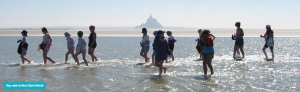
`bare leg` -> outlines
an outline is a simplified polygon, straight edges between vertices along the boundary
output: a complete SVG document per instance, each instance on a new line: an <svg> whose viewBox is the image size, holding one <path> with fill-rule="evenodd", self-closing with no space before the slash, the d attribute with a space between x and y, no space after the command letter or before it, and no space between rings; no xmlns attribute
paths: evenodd
<svg viewBox="0 0 300 92"><path fill-rule="evenodd" d="M76 55L75 57L74 51L71 50L70 52L72 56L75 61L75 64L76 62L79 67L79 64L80 66L79 61L77 57Z"/></svg>
<svg viewBox="0 0 300 92"><path fill-rule="evenodd" d="M212 76L214 74L213 67L211 63L213 58L213 55L209 55L207 59L208 63L207 61L207 64L210 70Z"/></svg>
<svg viewBox="0 0 300 92"><path fill-rule="evenodd" d="M46 58L51 61L53 64L56 63L53 59L52 61L52 58L48 57Z"/></svg>
<svg viewBox="0 0 300 92"><path fill-rule="evenodd" d="M159 67L159 61L157 60L155 60L155 66L158 67Z"/></svg>
<svg viewBox="0 0 300 92"><path fill-rule="evenodd" d="M160 60L159 63L159 76L163 75L162 74L163 69L164 69L164 73L166 73L167 68L162 66L164 65L163 64L164 60Z"/></svg>
<svg viewBox="0 0 300 92"><path fill-rule="evenodd" d="M88 65L88 63L85 57L86 55L86 51L82 51L82 56L84 60L84 61L86 64L87 67Z"/></svg>
<svg viewBox="0 0 300 92"><path fill-rule="evenodd" d="M150 58L149 59L147 55L148 51L146 50L144 50L144 55L146 63L148 63Z"/></svg>
<svg viewBox="0 0 300 92"><path fill-rule="evenodd" d="M204 58L203 61L203 65L204 75L207 75L207 58Z"/></svg>
<svg viewBox="0 0 300 92"><path fill-rule="evenodd" d="M242 58L244 58L245 52L244 54L243 46L239 46L239 48L242 54Z"/></svg>
<svg viewBox="0 0 300 92"><path fill-rule="evenodd" d="M274 53L273 49L270 48L270 50L272 54L272 59L274 59Z"/></svg>
<svg viewBox="0 0 300 92"><path fill-rule="evenodd" d="M170 51L171 55L172 61L174 61L173 51Z"/></svg>
<svg viewBox="0 0 300 92"><path fill-rule="evenodd" d="M198 53L200 54L200 59L202 59L202 52Z"/></svg>
<svg viewBox="0 0 300 92"><path fill-rule="evenodd" d="M140 52L140 56L144 57L143 52L143 47L142 47Z"/></svg>
<svg viewBox="0 0 300 92"><path fill-rule="evenodd" d="M92 60L93 63L95 59L94 54L94 49L93 48L89 48L89 55L91 56Z"/></svg>
<svg viewBox="0 0 300 92"><path fill-rule="evenodd" d="M43 53L44 60L44 64L47 64L47 59L51 61L53 63L57 63L54 61L49 57L47 55L49 51L50 50L44 50Z"/></svg>
<svg viewBox="0 0 300 92"><path fill-rule="evenodd" d="M68 55L72 52L68 51L65 55L65 65L67 63L68 57Z"/></svg>
<svg viewBox="0 0 300 92"><path fill-rule="evenodd" d="M91 53L91 48L89 46L88 51L88 53L91 57L93 62L93 57Z"/></svg>
<svg viewBox="0 0 300 92"><path fill-rule="evenodd" d="M24 64L24 55L25 54L21 53L22 64Z"/></svg>
<svg viewBox="0 0 300 92"><path fill-rule="evenodd" d="M266 51L265 52L266 47L262 47L264 48L262 49L264 54L265 54L265 58L267 59L268 57Z"/></svg>
<svg viewBox="0 0 300 92"><path fill-rule="evenodd" d="M234 60L235 59L236 53L238 49L238 46L236 44L234 47L233 56Z"/></svg>
<svg viewBox="0 0 300 92"><path fill-rule="evenodd" d="M141 56L144 57L145 61L145 63L148 63L149 62L149 58L147 56L148 51L143 49L141 51Z"/></svg>
<svg viewBox="0 0 300 92"><path fill-rule="evenodd" d="M47 55L48 51L47 50L43 50L43 56L45 66L47 63Z"/></svg>
<svg viewBox="0 0 300 92"><path fill-rule="evenodd" d="M153 51L152 56L152 65L156 64L155 63L154 60L155 62L155 51Z"/></svg>

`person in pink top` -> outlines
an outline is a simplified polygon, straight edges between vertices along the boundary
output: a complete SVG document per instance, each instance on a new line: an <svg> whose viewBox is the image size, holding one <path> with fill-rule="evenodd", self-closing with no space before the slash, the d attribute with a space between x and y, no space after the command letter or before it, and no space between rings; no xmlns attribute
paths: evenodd
<svg viewBox="0 0 300 92"><path fill-rule="evenodd" d="M241 26L241 23L240 22L236 22L235 25L237 27L236 32L235 36L234 34L235 41L236 39L233 53L233 59L236 59L236 51L238 54L238 50L240 50L242 55L242 58L245 58L245 54L243 49L244 43L244 39L243 38L244 34L243 29L239 26Z"/></svg>
<svg viewBox="0 0 300 92"><path fill-rule="evenodd" d="M44 62L45 66L47 63L47 59L51 61L53 63L57 63L54 61L48 56L47 55L50 49L50 47L52 44L52 39L47 30L48 29L44 27L43 26L42 31L44 35L43 38L43 42L38 46L41 48L38 48L43 50L43 53Z"/></svg>
<svg viewBox="0 0 300 92"><path fill-rule="evenodd" d="M66 64L68 59L68 55L71 54L75 61L76 62L77 62L78 67L79 65L79 63L77 58L74 53L74 49L75 49L74 45L75 43L73 39L69 33L67 32L64 33L64 34L66 38L67 42L67 45L68 51L65 56L65 64Z"/></svg>

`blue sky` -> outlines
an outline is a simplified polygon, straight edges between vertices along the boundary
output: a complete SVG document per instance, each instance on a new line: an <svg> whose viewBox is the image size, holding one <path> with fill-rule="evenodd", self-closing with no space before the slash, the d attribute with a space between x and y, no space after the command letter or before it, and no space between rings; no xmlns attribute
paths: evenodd
<svg viewBox="0 0 300 92"><path fill-rule="evenodd" d="M242 24L242 28L255 29L264 29L265 25L268 24L272 25L272 28L283 29L300 29L300 0L0 0L0 27L22 27L53 26L88 26L92 24L98 26L111 26L115 27L122 26L131 26L133 27L145 22L151 13L163 26L203 28L235 28L234 23L239 20Z"/></svg>

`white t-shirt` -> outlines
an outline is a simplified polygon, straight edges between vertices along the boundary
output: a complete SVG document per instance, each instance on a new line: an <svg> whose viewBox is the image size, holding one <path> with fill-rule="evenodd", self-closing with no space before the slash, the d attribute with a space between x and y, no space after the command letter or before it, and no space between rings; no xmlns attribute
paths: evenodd
<svg viewBox="0 0 300 92"><path fill-rule="evenodd" d="M27 41L27 37L25 36L23 36L22 41L24 43L28 42Z"/></svg>
<svg viewBox="0 0 300 92"><path fill-rule="evenodd" d="M44 44L48 44L49 42L49 38L50 36L47 32L43 37L43 42Z"/></svg>
<svg viewBox="0 0 300 92"><path fill-rule="evenodd" d="M168 40L176 40L174 36L169 36Z"/></svg>
<svg viewBox="0 0 300 92"><path fill-rule="evenodd" d="M67 38L67 47L73 49L73 51L75 47L74 46L75 43L72 37L71 36Z"/></svg>
<svg viewBox="0 0 300 92"><path fill-rule="evenodd" d="M76 47L76 53L80 53L78 52L82 51L86 50L86 44L87 46L86 42L83 37L79 37L78 39L78 43Z"/></svg>
<svg viewBox="0 0 300 92"><path fill-rule="evenodd" d="M142 43L145 43L147 41L149 41L149 36L148 35L144 35L142 38ZM147 44L144 45L146 46Z"/></svg>

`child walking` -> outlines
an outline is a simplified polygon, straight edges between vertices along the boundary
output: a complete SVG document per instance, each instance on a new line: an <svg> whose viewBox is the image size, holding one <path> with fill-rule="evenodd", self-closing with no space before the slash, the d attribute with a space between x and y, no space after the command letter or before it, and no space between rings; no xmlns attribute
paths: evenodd
<svg viewBox="0 0 300 92"><path fill-rule="evenodd" d="M165 74L167 69L167 68L163 66L164 61L167 60L167 56L171 55L170 54L170 51L168 45L168 44L164 36L164 34L165 32L161 30L160 29L157 33L157 35L155 39L154 45L156 49L155 52L155 56L156 66L160 67L159 68L159 76L161 76L162 72L163 69L164 71Z"/></svg>
<svg viewBox="0 0 300 92"><path fill-rule="evenodd" d="M171 31L167 31L167 35L169 36L168 41L168 45L170 50L172 61L174 61L174 57L173 52L174 48L174 44L176 41L175 37L173 35L172 37L172 32Z"/></svg>
<svg viewBox="0 0 300 92"><path fill-rule="evenodd" d="M78 31L77 36L78 34L79 39L78 37L78 42L76 48L76 52L75 56L77 59L79 63L78 56L78 55L82 53L82 56L84 61L87 67L88 65L88 63L85 57L86 57L86 44L87 46L86 42L83 37L83 32L82 31Z"/></svg>
<svg viewBox="0 0 300 92"><path fill-rule="evenodd" d="M23 65L25 61L25 59L28 63L32 62L25 57L25 56L28 49L27 36L27 32L28 31L24 30L21 32L23 37L22 40L18 40L18 42L20 42L18 49L18 53L21 55L22 63Z"/></svg>
<svg viewBox="0 0 300 92"><path fill-rule="evenodd" d="M66 64L68 59L68 55L71 54L75 61L76 62L77 62L78 67L79 65L79 63L76 57L75 58L74 49L75 49L74 45L75 43L73 39L69 33L67 32L64 33L64 34L66 38L67 42L67 45L68 51L65 56L65 64Z"/></svg>

